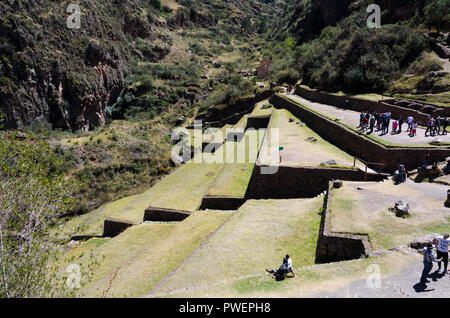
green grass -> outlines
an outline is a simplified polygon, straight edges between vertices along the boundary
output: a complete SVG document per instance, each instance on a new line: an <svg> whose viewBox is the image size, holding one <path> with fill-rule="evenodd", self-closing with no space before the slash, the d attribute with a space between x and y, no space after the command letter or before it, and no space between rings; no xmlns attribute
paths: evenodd
<svg viewBox="0 0 450 318"><path fill-rule="evenodd" d="M339 189L334 189L330 209L330 230L336 232L363 234L368 234L373 249L388 249L400 245L408 245L412 240L433 232L445 232L450 230L450 225L445 209L440 201L434 197L428 197L421 186L403 184L398 187L387 181L381 184L358 183L363 190L354 189L356 183L351 182L352 186L345 186ZM394 212L388 210L399 200L404 200L410 204L410 216L406 218L396 217ZM443 221L443 215L447 221Z"/></svg>
<svg viewBox="0 0 450 318"><path fill-rule="evenodd" d="M242 164L236 163L227 164L224 168L219 174L214 183L207 193L207 195L212 196L244 197L253 171L254 165L253 163Z"/></svg>
<svg viewBox="0 0 450 318"><path fill-rule="evenodd" d="M372 94L362 94L351 96L351 97L368 100L372 101L376 101L376 102L380 101L384 99L389 99L389 97L374 93L370 93Z"/></svg>
<svg viewBox="0 0 450 318"><path fill-rule="evenodd" d="M269 128L279 128L279 146L284 147L280 154L282 158L281 164L298 165L312 167L319 167L323 163L331 159L336 160L338 166L350 168L353 166L353 157L325 140L307 126L300 126L295 123L301 121L286 109L274 110ZM315 142L307 141L311 137L316 138ZM289 118L293 118L295 122L289 122ZM263 152L262 160L266 159ZM269 147L276 146L269 143Z"/></svg>
<svg viewBox="0 0 450 318"><path fill-rule="evenodd" d="M319 213L323 200L319 199L297 199L295 200L250 200L243 206L230 219L203 247L195 252L189 262L185 263L162 289L161 293L188 287L214 283L218 281L238 279L243 276L263 272L266 267L278 268L285 254L290 253L295 267L314 264L317 240L321 217Z"/></svg>
<svg viewBox="0 0 450 318"><path fill-rule="evenodd" d="M222 167L222 163L203 164L189 162L189 163L177 169L154 186L141 194L129 197L104 205L97 209L84 215L78 216L73 218L67 222L60 228L55 228L53 231L56 237L66 239L73 234L95 234L100 235L103 231L103 223L106 218L110 217L133 222L137 224L142 222L145 209L151 206L161 208L181 210L191 212L195 211L200 204L204 194Z"/></svg>
<svg viewBox="0 0 450 318"><path fill-rule="evenodd" d="M324 264L318 267L306 267L296 270L297 277L278 282L262 271L248 277L243 277L222 281L218 281L211 285L201 285L190 290L176 290L169 294L163 295L163 297L244 297L252 298L291 297L295 298L302 297L314 297L321 294L326 291L330 292L340 288L344 288L354 281L367 279L367 269L369 265L374 264L379 265L383 277L397 273L403 270L405 266L413 262L417 262L418 258L414 256L400 254L390 251L387 255L359 260L344 262Z"/></svg>
<svg viewBox="0 0 450 318"><path fill-rule="evenodd" d="M447 219L447 223L443 223L443 222L437 224L433 224L429 226L425 227L425 231L426 230L430 232L437 233L445 234L443 233L450 233L450 217L448 218Z"/></svg>
<svg viewBox="0 0 450 318"><path fill-rule="evenodd" d="M94 273L93 281L82 289L83 295L89 297L100 297L103 292L109 289L106 297L140 297L145 296L162 280L184 260L188 255L229 217L232 212L202 211L197 211L184 221L177 224L144 224L130 228L120 235L91 252L101 259L100 266Z"/></svg>

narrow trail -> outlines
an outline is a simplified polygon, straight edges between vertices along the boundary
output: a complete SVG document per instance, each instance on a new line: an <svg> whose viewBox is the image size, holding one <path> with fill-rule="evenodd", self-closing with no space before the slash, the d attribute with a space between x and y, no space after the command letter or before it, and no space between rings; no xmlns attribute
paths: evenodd
<svg viewBox="0 0 450 318"><path fill-rule="evenodd" d="M410 137L406 131L407 129L407 123L403 124L402 129L402 133L398 134L391 134L392 126L392 119L391 122L388 134L383 135L374 129L373 135L388 142L401 145L416 146L426 145L430 142L439 137L444 142L450 142L450 134L435 136L434 137L430 136L425 137L425 133L426 129L419 126L417 129L417 135L414 137ZM341 122L356 128L359 124L359 119L360 113L352 110L348 110L325 104L313 102L297 95L289 95L283 94L293 99L318 112L337 119Z"/></svg>
<svg viewBox="0 0 450 318"><path fill-rule="evenodd" d="M428 279L431 282L424 284L419 282L423 266L422 261L423 257L419 253L415 252L416 261L409 264L399 273L387 277L381 278L380 283L377 287L368 287L368 279L362 279L355 281L344 287L331 292L327 291L312 295L312 297L323 298L379 298L435 298L450 297L450 277L449 272L445 275L438 274L436 262L433 267ZM439 273L442 273L444 267L442 267Z"/></svg>

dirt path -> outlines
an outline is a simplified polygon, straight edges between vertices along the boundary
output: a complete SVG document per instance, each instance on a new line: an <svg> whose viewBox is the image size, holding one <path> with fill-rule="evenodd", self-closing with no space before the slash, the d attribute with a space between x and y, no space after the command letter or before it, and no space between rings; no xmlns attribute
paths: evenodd
<svg viewBox="0 0 450 318"><path fill-rule="evenodd" d="M410 251L415 254L416 261L408 265L399 273L387 277L381 278L379 288L369 288L367 279L363 279L353 282L344 288L340 288L332 292L323 292L313 295L311 297L330 298L344 297L349 298L389 298L410 297L421 298L450 297L450 274L443 276L437 273L437 266L435 262L433 268L428 279L431 283L421 284L419 281L423 266L422 260L423 258L418 252Z"/></svg>
<svg viewBox="0 0 450 318"><path fill-rule="evenodd" d="M333 106L310 101L297 95L289 95L289 97L319 112L335 118L340 119L340 122L357 127L359 124L359 119L360 113L352 110L346 110ZM389 127L389 133L385 135L381 135L381 132L374 131L373 135L388 142L403 145L425 145L437 138L439 138L444 142L450 142L450 134L442 136L430 137L431 136L425 137L425 133L426 129L418 127L417 132L417 136L411 138L406 131L407 127L407 123L402 126L402 133L392 135L391 132L392 127Z"/></svg>

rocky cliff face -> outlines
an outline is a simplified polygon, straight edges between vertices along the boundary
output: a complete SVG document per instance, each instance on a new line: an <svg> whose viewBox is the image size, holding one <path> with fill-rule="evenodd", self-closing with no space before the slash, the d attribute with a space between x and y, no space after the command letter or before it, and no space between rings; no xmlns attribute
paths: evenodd
<svg viewBox="0 0 450 318"><path fill-rule="evenodd" d="M343 0L339 1L329 0L310 0L306 1L300 1L292 8L290 17L287 25L290 32L298 36L301 41L309 40L320 33L324 27L335 24L349 13L349 6L356 0Z"/></svg>
<svg viewBox="0 0 450 318"><path fill-rule="evenodd" d="M81 27L77 29L67 27L67 21L73 12L67 12L71 1L29 0L9 0L0 2L0 110L6 118L3 124L8 128L19 128L37 122L50 122L54 128L77 130L87 130L92 127L104 125L106 120L106 106L113 104L125 85L125 79L130 65L143 61L157 62L169 53L173 42L169 31L182 27L195 26L208 28L217 24L220 19L231 30L238 27L247 14L254 18L261 12L258 0L247 1L239 0L224 2L220 0L202 1L194 0L177 3L176 8L153 8L150 1L130 0L113 0L109 1L85 0L79 2L81 10ZM270 1L262 1L260 5L270 8ZM231 16L237 20L233 23L226 20Z"/></svg>
<svg viewBox="0 0 450 318"><path fill-rule="evenodd" d="M105 107L117 97L124 85L124 77L127 65L138 53L130 43L137 37L152 39L162 37L154 28L155 20L150 12L142 17L136 1L121 1L115 9L99 2L86 0L81 3L81 29L72 29L67 26L67 20L71 13L66 13L69 3L65 1L58 3L51 1L10 1L0 4L0 37L2 41L0 48L0 109L6 116L6 128L19 128L37 121L49 121L55 128L88 130L92 126L104 125L106 118ZM162 54L155 53L156 58Z"/></svg>
<svg viewBox="0 0 450 318"><path fill-rule="evenodd" d="M384 0L363 1L359 0L299 0L289 11L287 15L289 17L287 21L286 29L298 36L300 41L304 41L309 40L320 34L323 29L327 26L334 25L338 22L351 14L355 10L365 10L369 4L377 4L381 7L383 24L391 24L405 20L409 20L416 16L419 17L423 16L424 6L428 3L420 0L400 0L396 1Z"/></svg>

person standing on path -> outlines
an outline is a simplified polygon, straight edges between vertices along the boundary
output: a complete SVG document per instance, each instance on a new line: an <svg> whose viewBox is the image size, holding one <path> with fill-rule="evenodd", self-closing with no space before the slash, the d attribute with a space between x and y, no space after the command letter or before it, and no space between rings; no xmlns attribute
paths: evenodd
<svg viewBox="0 0 450 318"><path fill-rule="evenodd" d="M449 125L449 121L447 117L445 117L443 121L443 128L442 135L447 135L447 126Z"/></svg>
<svg viewBox="0 0 450 318"><path fill-rule="evenodd" d="M401 115L399 121L399 126L398 133L399 135L402 131L402 126L404 123L405 122L402 116Z"/></svg>
<svg viewBox="0 0 450 318"><path fill-rule="evenodd" d="M444 263L444 270L442 274L444 275L447 273L448 261L448 245L450 241L448 240L449 236L450 235L446 233L443 237L444 238L440 238L436 239L437 243L437 259L442 260ZM438 266L438 270L442 269L441 268L441 261L439 261Z"/></svg>
<svg viewBox="0 0 450 318"><path fill-rule="evenodd" d="M425 137L427 137L427 133L429 132L431 136L435 136L434 135L435 119L432 117L431 117L428 123L427 129L426 129L425 133Z"/></svg>
<svg viewBox="0 0 450 318"><path fill-rule="evenodd" d="M425 247L423 250L423 256L424 254L423 262L424 266L420 280L421 283L427 283L431 282L427 280L429 274L432 269L433 265L433 262L439 262L434 256L432 253L432 248L434 247Z"/></svg>
<svg viewBox="0 0 450 318"><path fill-rule="evenodd" d="M436 119L435 123L434 132L435 135L440 135L441 131L440 132L441 128L441 118L439 115Z"/></svg>
<svg viewBox="0 0 450 318"><path fill-rule="evenodd" d="M369 122L370 127L370 131L369 134L373 133L373 131L375 124L375 117L373 114L370 118L370 124Z"/></svg>
<svg viewBox="0 0 450 318"><path fill-rule="evenodd" d="M411 132L413 122L414 118L412 116L408 116L407 121L408 125L408 129L407 131Z"/></svg>

